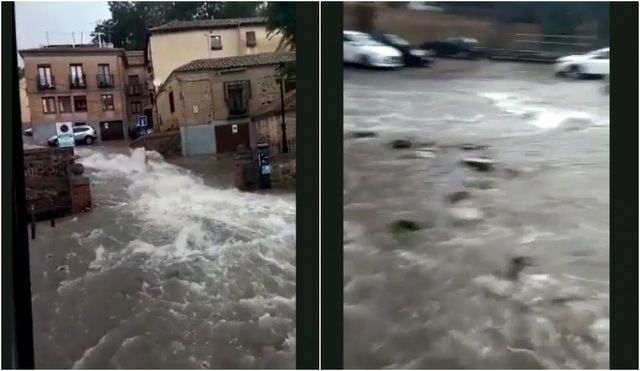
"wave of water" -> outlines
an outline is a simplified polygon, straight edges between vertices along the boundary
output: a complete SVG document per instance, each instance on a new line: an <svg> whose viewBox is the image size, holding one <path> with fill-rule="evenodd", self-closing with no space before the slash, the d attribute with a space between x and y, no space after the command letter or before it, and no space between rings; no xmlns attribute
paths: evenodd
<svg viewBox="0 0 640 371"><path fill-rule="evenodd" d="M97 339L72 361L75 368L114 367L140 368L292 368L295 364L295 204L293 198L209 187L198 177L181 168L168 163L157 153L134 149L128 155L83 150L80 161L88 170L95 199L101 202L88 216L96 217L102 213L111 221L105 227L86 223L85 231L71 234L79 252L93 251L92 258L85 260L86 273L68 278L60 283L53 304L57 314L81 319L68 330L75 333L85 327L89 338ZM95 288L110 288L103 295L111 298L111 304L123 312L105 307L103 312L96 308ZM65 346L76 349L83 344L81 338L75 338ZM96 316L105 324L99 326L85 321ZM84 298L84 305L71 304L71 297ZM60 318L51 326L60 326L67 318Z"/></svg>

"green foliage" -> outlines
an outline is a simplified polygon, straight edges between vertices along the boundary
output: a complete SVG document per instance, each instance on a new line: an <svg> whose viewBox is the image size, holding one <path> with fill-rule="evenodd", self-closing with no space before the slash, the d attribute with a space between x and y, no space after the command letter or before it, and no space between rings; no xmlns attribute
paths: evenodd
<svg viewBox="0 0 640 371"><path fill-rule="evenodd" d="M282 34L283 41L295 49L296 41L296 2L272 2L267 4L267 6L263 8L260 14L267 19L267 29L269 36L278 33Z"/></svg>
<svg viewBox="0 0 640 371"><path fill-rule="evenodd" d="M250 17L256 16L261 6L261 2L190 2L186 1L166 2L142 2L110 1L108 4L112 19L104 20L96 26L95 32L103 32L102 40L111 42L117 47L121 47L130 50L143 49L148 30L174 20L190 20ZM94 35L93 42L98 44L98 36Z"/></svg>

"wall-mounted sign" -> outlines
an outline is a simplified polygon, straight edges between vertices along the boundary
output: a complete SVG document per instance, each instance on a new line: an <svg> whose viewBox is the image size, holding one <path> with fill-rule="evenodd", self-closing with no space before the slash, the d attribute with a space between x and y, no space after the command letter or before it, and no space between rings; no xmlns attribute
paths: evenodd
<svg viewBox="0 0 640 371"><path fill-rule="evenodd" d="M238 134L238 126L237 124L233 124L232 127L232 133L236 134L237 132Z"/></svg>
<svg viewBox="0 0 640 371"><path fill-rule="evenodd" d="M109 129L109 124L110 123L106 122L103 124L105 129Z"/></svg>
<svg viewBox="0 0 640 371"><path fill-rule="evenodd" d="M139 115L137 119L137 127L146 127L147 125L147 119L146 115Z"/></svg>
<svg viewBox="0 0 640 371"><path fill-rule="evenodd" d="M57 139L58 147L62 148L71 147L75 147L75 142L73 133L72 128L72 122L57 122L56 125L57 135Z"/></svg>
<svg viewBox="0 0 640 371"><path fill-rule="evenodd" d="M197 105L193 105L193 112L194 114L198 114L199 112L199 106Z"/></svg>

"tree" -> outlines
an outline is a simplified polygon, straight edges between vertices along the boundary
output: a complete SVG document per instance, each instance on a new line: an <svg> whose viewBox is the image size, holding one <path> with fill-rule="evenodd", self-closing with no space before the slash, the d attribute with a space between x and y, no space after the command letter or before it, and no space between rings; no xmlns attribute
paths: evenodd
<svg viewBox="0 0 640 371"><path fill-rule="evenodd" d="M156 27L175 20L194 20L224 18L249 17L256 16L261 3L257 2L191 2L187 1L165 2L140 2L110 1L108 5L111 13L111 18L101 22L96 26L93 36L93 43L98 43L100 38L107 42L111 42L115 46L130 50L143 49L149 29ZM98 33L102 33L99 38Z"/></svg>
<svg viewBox="0 0 640 371"><path fill-rule="evenodd" d="M271 2L261 11L261 15L267 19L267 27L268 35L271 36L277 33L281 34L283 38L283 43L290 46L295 49L296 41L296 3L292 2Z"/></svg>

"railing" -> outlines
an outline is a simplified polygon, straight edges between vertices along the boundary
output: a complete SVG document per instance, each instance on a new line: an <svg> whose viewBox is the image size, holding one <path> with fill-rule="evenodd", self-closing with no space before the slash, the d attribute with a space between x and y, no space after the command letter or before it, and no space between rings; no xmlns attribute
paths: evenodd
<svg viewBox="0 0 640 371"><path fill-rule="evenodd" d="M98 74L97 77L98 87L101 88L112 88L114 87L114 83L113 74Z"/></svg>
<svg viewBox="0 0 640 371"><path fill-rule="evenodd" d="M247 117L249 116L249 112L248 103L247 105L243 105L242 107L233 108L229 108L228 113L228 118L238 118Z"/></svg>
<svg viewBox="0 0 640 371"><path fill-rule="evenodd" d="M142 85L138 83L136 84L127 84L126 87L127 95L130 96L138 96L142 95Z"/></svg>
<svg viewBox="0 0 640 371"><path fill-rule="evenodd" d="M36 83L38 91L39 90L51 90L56 88L55 79L53 75L48 78L38 75L36 79Z"/></svg>
<svg viewBox="0 0 640 371"><path fill-rule="evenodd" d="M77 75L69 75L69 84L71 89L84 89L87 87L86 80L86 75L82 74L81 76Z"/></svg>

